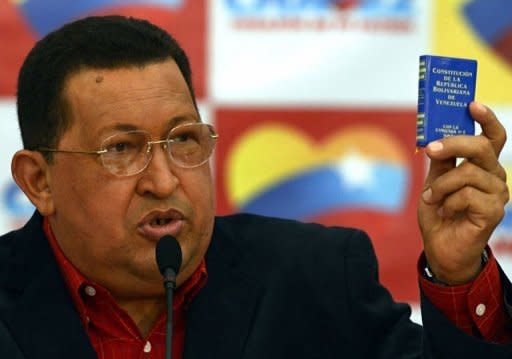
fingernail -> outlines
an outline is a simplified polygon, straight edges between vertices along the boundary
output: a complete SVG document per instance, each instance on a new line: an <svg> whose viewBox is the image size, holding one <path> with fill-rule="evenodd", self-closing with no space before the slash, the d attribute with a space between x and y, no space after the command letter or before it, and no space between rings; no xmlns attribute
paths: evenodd
<svg viewBox="0 0 512 359"><path fill-rule="evenodd" d="M423 192L422 197L425 202L430 202L430 201L432 197L432 191L429 187L427 190Z"/></svg>
<svg viewBox="0 0 512 359"><path fill-rule="evenodd" d="M482 104L478 102L474 102L475 104L476 109L477 107L478 112L485 113L487 110L487 108Z"/></svg>
<svg viewBox="0 0 512 359"><path fill-rule="evenodd" d="M428 147L429 151L433 152L437 152L442 150L443 149L443 145L442 142L438 141L433 141L435 142L431 142L427 147Z"/></svg>

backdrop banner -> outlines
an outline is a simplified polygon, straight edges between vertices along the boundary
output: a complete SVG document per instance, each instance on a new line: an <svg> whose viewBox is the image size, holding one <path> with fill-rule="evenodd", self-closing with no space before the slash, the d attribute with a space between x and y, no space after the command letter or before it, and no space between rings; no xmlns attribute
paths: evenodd
<svg viewBox="0 0 512 359"><path fill-rule="evenodd" d="M397 300L409 301L415 309L415 320L420 321L417 312L418 292L415 264L421 249L421 240L416 222L416 206L428 163L423 153L414 154L419 56L429 54L473 58L479 62L476 98L494 109L512 134L512 4L509 0L257 0L130 0L22 1L0 0L0 43L5 44L0 61L0 142L3 150L0 157L0 233L23 225L34 209L10 177L10 158L21 146L14 99L17 74L25 55L38 39L67 22L87 15L120 14L145 18L164 28L176 37L191 57L194 84L203 120L215 125L221 137L213 161L218 215L241 211L329 224L360 227L371 235L380 263L381 278ZM506 272L512 276L512 205L493 237L492 247ZM501 159L512 179L512 146L509 142L504 150Z"/></svg>

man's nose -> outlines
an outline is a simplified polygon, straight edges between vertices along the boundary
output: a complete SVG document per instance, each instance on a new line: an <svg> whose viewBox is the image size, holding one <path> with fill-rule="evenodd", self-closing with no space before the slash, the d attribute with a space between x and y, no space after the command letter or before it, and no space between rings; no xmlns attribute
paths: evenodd
<svg viewBox="0 0 512 359"><path fill-rule="evenodd" d="M170 158L164 143L148 143L150 154L150 159L147 168L142 173L137 185L137 192L141 195L145 195L149 194L157 198L165 198L171 195L179 184L179 180L174 172L177 167L172 165Z"/></svg>

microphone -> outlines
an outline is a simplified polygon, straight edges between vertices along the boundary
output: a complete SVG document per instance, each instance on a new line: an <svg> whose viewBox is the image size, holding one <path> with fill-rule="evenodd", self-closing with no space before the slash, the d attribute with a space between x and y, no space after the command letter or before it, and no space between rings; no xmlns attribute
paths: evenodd
<svg viewBox="0 0 512 359"><path fill-rule="evenodd" d="M164 278L163 282L166 294L167 315L166 330L166 350L165 359L171 359L172 333L173 301L173 294L176 284L176 277L181 265L182 259L181 247L175 237L167 235L160 238L156 246L156 259L158 267Z"/></svg>

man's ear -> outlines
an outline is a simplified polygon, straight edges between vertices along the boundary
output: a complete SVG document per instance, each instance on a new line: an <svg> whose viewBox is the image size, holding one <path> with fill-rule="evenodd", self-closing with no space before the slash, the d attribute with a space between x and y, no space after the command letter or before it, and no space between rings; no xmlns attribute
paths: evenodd
<svg viewBox="0 0 512 359"><path fill-rule="evenodd" d="M20 150L13 157L11 163L11 169L12 175L16 183L43 216L47 216L52 215L55 209L51 190L50 189L50 177L48 164L42 154L36 151Z"/></svg>

